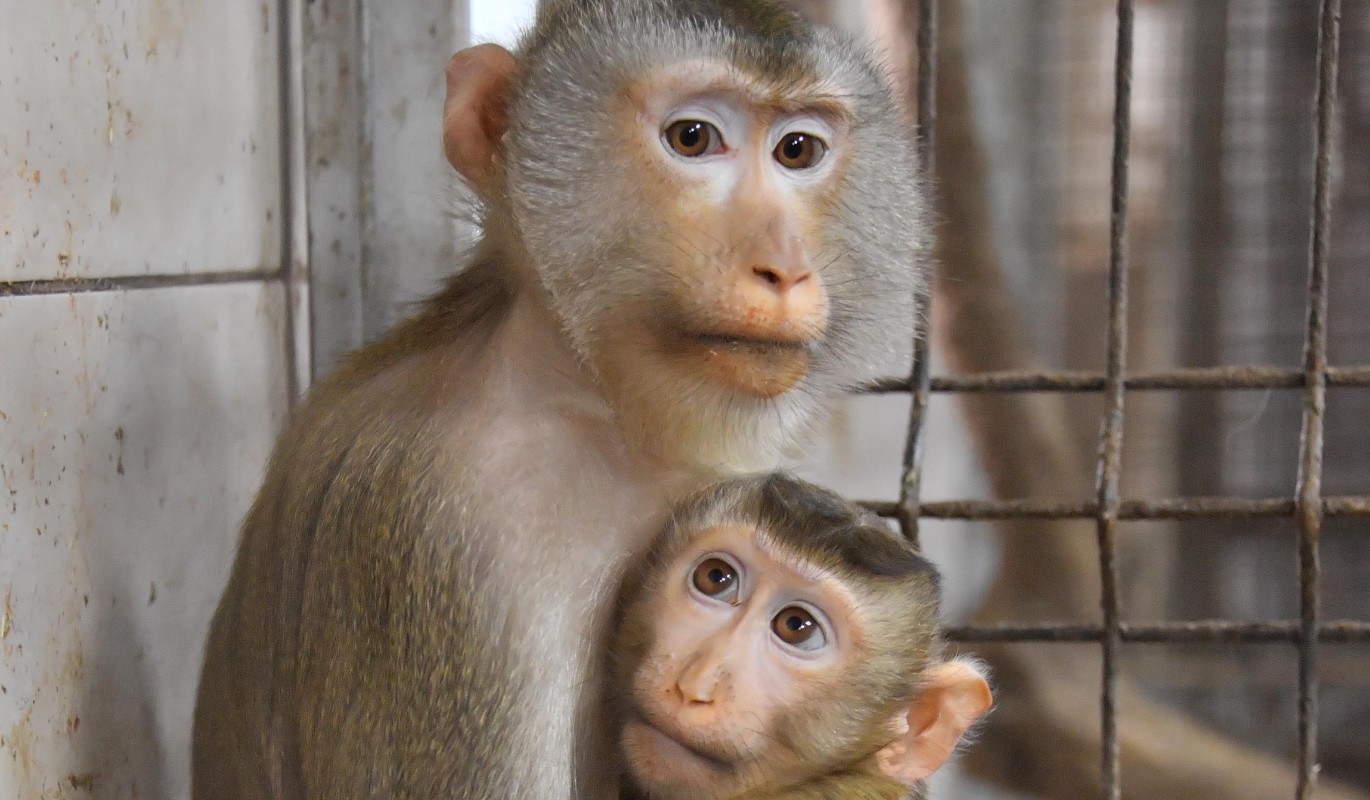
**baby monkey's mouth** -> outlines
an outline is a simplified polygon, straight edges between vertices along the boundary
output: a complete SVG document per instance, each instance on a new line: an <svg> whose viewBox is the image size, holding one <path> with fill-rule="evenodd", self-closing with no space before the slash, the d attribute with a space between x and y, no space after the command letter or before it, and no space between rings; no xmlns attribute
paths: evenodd
<svg viewBox="0 0 1370 800"><path fill-rule="evenodd" d="M635 709L625 727L625 732L635 726L639 728L651 738L663 740L693 756L707 766L717 771L730 772L735 768L734 762L727 758L716 749L693 743L661 726L654 723L642 709Z"/></svg>

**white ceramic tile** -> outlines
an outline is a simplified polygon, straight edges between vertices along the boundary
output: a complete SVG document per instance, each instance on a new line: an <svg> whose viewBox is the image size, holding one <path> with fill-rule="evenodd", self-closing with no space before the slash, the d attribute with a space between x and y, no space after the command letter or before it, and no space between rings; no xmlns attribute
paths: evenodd
<svg viewBox="0 0 1370 800"><path fill-rule="evenodd" d="M217 0L128 0L102 3L77 0L0 3L0 242L0 280L251 270L278 261L280 217L278 23L277 2L221 2Z"/></svg>
<svg viewBox="0 0 1370 800"><path fill-rule="evenodd" d="M286 406L281 287L251 284L0 299L0 798L187 798L190 723L205 631L230 563L240 520L252 497Z"/></svg>

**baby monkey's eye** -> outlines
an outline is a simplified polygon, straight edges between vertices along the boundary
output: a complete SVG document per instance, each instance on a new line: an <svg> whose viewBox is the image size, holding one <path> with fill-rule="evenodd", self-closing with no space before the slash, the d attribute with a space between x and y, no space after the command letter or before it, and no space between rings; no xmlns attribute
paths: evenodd
<svg viewBox="0 0 1370 800"><path fill-rule="evenodd" d="M722 146L722 137L716 127L709 123L698 120L679 120L666 127L664 134L667 144L677 153L686 157L700 157L717 151Z"/></svg>
<svg viewBox="0 0 1370 800"><path fill-rule="evenodd" d="M712 557L704 560L693 570L692 583L695 589L706 596L718 599L729 599L737 593L738 576L734 567L722 559Z"/></svg>
<svg viewBox="0 0 1370 800"><path fill-rule="evenodd" d="M784 136L773 151L775 159L785 168L797 170L811 168L821 161L827 150L827 145L822 139L805 133L793 132Z"/></svg>
<svg viewBox="0 0 1370 800"><path fill-rule="evenodd" d="M822 627L810 612L798 606L789 606L780 611L773 619L771 625L772 630L781 641L790 646L803 651L815 651L826 645L827 639Z"/></svg>

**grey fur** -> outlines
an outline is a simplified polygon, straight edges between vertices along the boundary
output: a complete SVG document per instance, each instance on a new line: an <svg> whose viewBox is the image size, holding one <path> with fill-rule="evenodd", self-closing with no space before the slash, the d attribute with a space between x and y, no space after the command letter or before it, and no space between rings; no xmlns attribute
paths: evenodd
<svg viewBox="0 0 1370 800"><path fill-rule="evenodd" d="M731 59L744 71L771 65L762 78L787 82L805 71L834 77L859 104L854 159L832 235L842 243L831 274L832 326L806 383L776 399L800 410L787 412L775 401L680 401L679 412L714 424L720 438L772 461L755 432L765 419L791 442L827 396L867 376L891 345L890 327L910 322L915 257L925 242L910 147L891 98L865 53L762 2L647 0L549 2L525 43L500 170L502 182L486 200L484 237L456 279L420 313L353 357L314 388L278 443L262 488L247 518L230 579L212 624L195 715L192 789L197 800L343 800L411 798L544 800L613 795L612 777L594 772L608 746L593 682L618 564L644 548L673 497L715 476L718 470L668 451L644 468L597 391L584 343L593 336L596 311L649 306L652 298L616 279L646 223L604 190L632 179L613 159L600 105L618 80L692 54Z"/></svg>

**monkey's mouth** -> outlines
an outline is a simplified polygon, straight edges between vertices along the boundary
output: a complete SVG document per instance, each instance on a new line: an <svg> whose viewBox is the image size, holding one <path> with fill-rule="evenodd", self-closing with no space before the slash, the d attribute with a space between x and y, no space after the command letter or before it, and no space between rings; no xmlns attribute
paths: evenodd
<svg viewBox="0 0 1370 800"><path fill-rule="evenodd" d="M725 333L684 333L685 350L688 355L703 361L706 369L722 382L745 393L761 399L771 399L790 389L806 375L810 366L809 343L801 340L778 338L766 338Z"/></svg>
<svg viewBox="0 0 1370 800"><path fill-rule="evenodd" d="M649 721L645 714L639 712L624 728L624 739L632 738L662 755L669 757L687 754L712 770L729 773L734 767L733 763L718 754L686 741Z"/></svg>
<svg viewBox="0 0 1370 800"><path fill-rule="evenodd" d="M693 332L685 334L686 340L700 346L735 349L747 349L755 351L785 350L807 352L808 342L796 339L762 337L713 332Z"/></svg>

